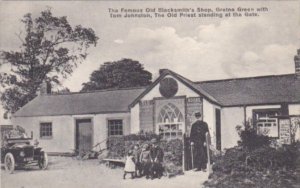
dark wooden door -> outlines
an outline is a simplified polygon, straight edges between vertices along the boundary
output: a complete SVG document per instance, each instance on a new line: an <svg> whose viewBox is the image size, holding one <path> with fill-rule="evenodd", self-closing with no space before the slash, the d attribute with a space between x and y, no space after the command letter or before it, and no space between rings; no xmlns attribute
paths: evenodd
<svg viewBox="0 0 300 188"><path fill-rule="evenodd" d="M185 135L187 134L184 134L183 138L184 156L184 170L191 170L192 168L192 158L191 153L190 138Z"/></svg>
<svg viewBox="0 0 300 188"><path fill-rule="evenodd" d="M79 153L80 153L92 150L93 140L92 142L93 136L93 128L91 119L79 119L77 120L76 121L76 148Z"/></svg>
<svg viewBox="0 0 300 188"><path fill-rule="evenodd" d="M221 116L220 109L216 109L216 149L221 150Z"/></svg>

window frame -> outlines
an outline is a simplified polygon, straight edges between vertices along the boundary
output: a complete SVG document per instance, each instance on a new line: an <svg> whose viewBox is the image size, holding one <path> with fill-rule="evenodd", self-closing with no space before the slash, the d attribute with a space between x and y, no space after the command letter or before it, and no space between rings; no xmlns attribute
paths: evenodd
<svg viewBox="0 0 300 188"><path fill-rule="evenodd" d="M159 112L158 115L156 125L156 129L159 135L165 140L182 139L184 132L184 116L178 107L174 104L170 102L161 107ZM171 126L177 126L175 127L177 128L172 130ZM175 134L175 136L174 137L171 135ZM169 127L169 128L166 127L170 126Z"/></svg>
<svg viewBox="0 0 300 188"><path fill-rule="evenodd" d="M40 136L39 134L40 139L53 139L53 123L49 121L45 122L47 121L43 122L39 122L39 132ZM46 125L46 124L50 125L50 130L42 130L42 127ZM51 135L43 135L42 132L43 131L47 133L46 131L51 131L48 133L51 133Z"/></svg>
<svg viewBox="0 0 300 188"><path fill-rule="evenodd" d="M118 137L124 136L124 119L120 118L111 118L107 119L107 135L108 137L115 136L113 137L118 136L120 136ZM115 130L113 131L117 132L121 130L122 132L122 134L110 134L111 128L110 130L111 125L110 122L112 121L121 121L121 127L122 125L121 129L118 129L118 128ZM114 126L116 126L115 124Z"/></svg>
<svg viewBox="0 0 300 188"><path fill-rule="evenodd" d="M265 108L263 109L253 109L252 112L253 120L253 124L258 134L258 123L266 124L270 123L271 124L270 128L275 121L277 128L276 130L277 132L276 136L274 136L267 134L265 135L271 138L278 139L280 134L280 130L278 118L275 116L279 116L281 113L281 109L279 108ZM278 113L276 114L272 116L272 115L268 117L261 117L261 120L263 120L266 122L259 122L259 120L255 117L260 113L267 113L265 114L272 113ZM268 126L264 126L265 128Z"/></svg>
<svg viewBox="0 0 300 188"><path fill-rule="evenodd" d="M164 141L165 140L182 139L184 133L183 132L183 123L181 122L176 122L172 123L159 123L157 124L159 131L159 133L158 133L161 137ZM169 126L170 128L168 130L164 131L165 130L161 131L160 132L160 128L163 126ZM172 130L172 125L175 125L176 127L176 129ZM175 137L172 137L172 133L175 133ZM167 138L166 134L170 134L169 135ZM180 133L182 134L179 134Z"/></svg>

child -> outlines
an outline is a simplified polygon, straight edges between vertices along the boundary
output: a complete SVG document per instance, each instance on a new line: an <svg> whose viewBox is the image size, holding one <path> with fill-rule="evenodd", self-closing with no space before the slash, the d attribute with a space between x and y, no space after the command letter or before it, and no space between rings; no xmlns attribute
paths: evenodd
<svg viewBox="0 0 300 188"><path fill-rule="evenodd" d="M131 175L132 180L134 178L134 174L136 169L135 164L135 159L134 159L132 150L129 150L127 155L125 164L124 171L123 179L127 178L126 177L126 174L128 173L132 174Z"/></svg>
<svg viewBox="0 0 300 188"><path fill-rule="evenodd" d="M148 179L150 174L150 167L151 167L149 151L149 145L147 144L145 144L142 149L142 151L140 155L141 170L142 174L141 172L142 175L146 175L147 180Z"/></svg>

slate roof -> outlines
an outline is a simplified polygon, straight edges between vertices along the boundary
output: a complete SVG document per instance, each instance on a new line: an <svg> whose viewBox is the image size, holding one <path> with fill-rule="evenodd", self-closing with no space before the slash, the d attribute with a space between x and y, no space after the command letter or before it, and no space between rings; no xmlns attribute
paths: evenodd
<svg viewBox="0 0 300 188"><path fill-rule="evenodd" d="M81 114L96 114L105 113L128 112L130 107L135 104L165 76L169 74L175 77L188 87L211 102L223 106L263 105L266 104L293 103L300 103L300 78L296 78L295 74L277 75L243 78L194 82L171 71L166 69L159 78L154 81L151 85L146 88L116 89L112 90L103 90L92 92L48 95L38 96L19 110L14 115L15 117L38 116L72 115Z"/></svg>
<svg viewBox="0 0 300 188"><path fill-rule="evenodd" d="M92 92L78 93L62 94L58 94L38 96L34 99L28 103L14 114L15 117L43 116L67 115L86 114L108 113L125 112L129 112L129 104L146 88L130 88L132 89L107 90L103 90Z"/></svg>
<svg viewBox="0 0 300 188"><path fill-rule="evenodd" d="M300 78L296 78L295 74L287 74L285 75L276 75L256 77L242 78L210 81L196 82L195 83L198 87L205 90L211 95L223 106L237 106L246 105L267 104L290 103L300 103Z"/></svg>

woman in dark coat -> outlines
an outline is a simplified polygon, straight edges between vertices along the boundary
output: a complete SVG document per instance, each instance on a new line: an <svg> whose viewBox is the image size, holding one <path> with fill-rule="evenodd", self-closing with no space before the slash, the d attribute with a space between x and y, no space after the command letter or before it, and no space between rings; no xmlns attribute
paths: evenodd
<svg viewBox="0 0 300 188"><path fill-rule="evenodd" d="M194 113L197 120L193 123L191 129L190 138L191 144L193 148L193 160L194 168L196 168L196 170L201 170L205 171L206 170L207 162L207 157L206 138L206 133L209 132L208 126L207 123L199 119L202 117L200 112Z"/></svg>

